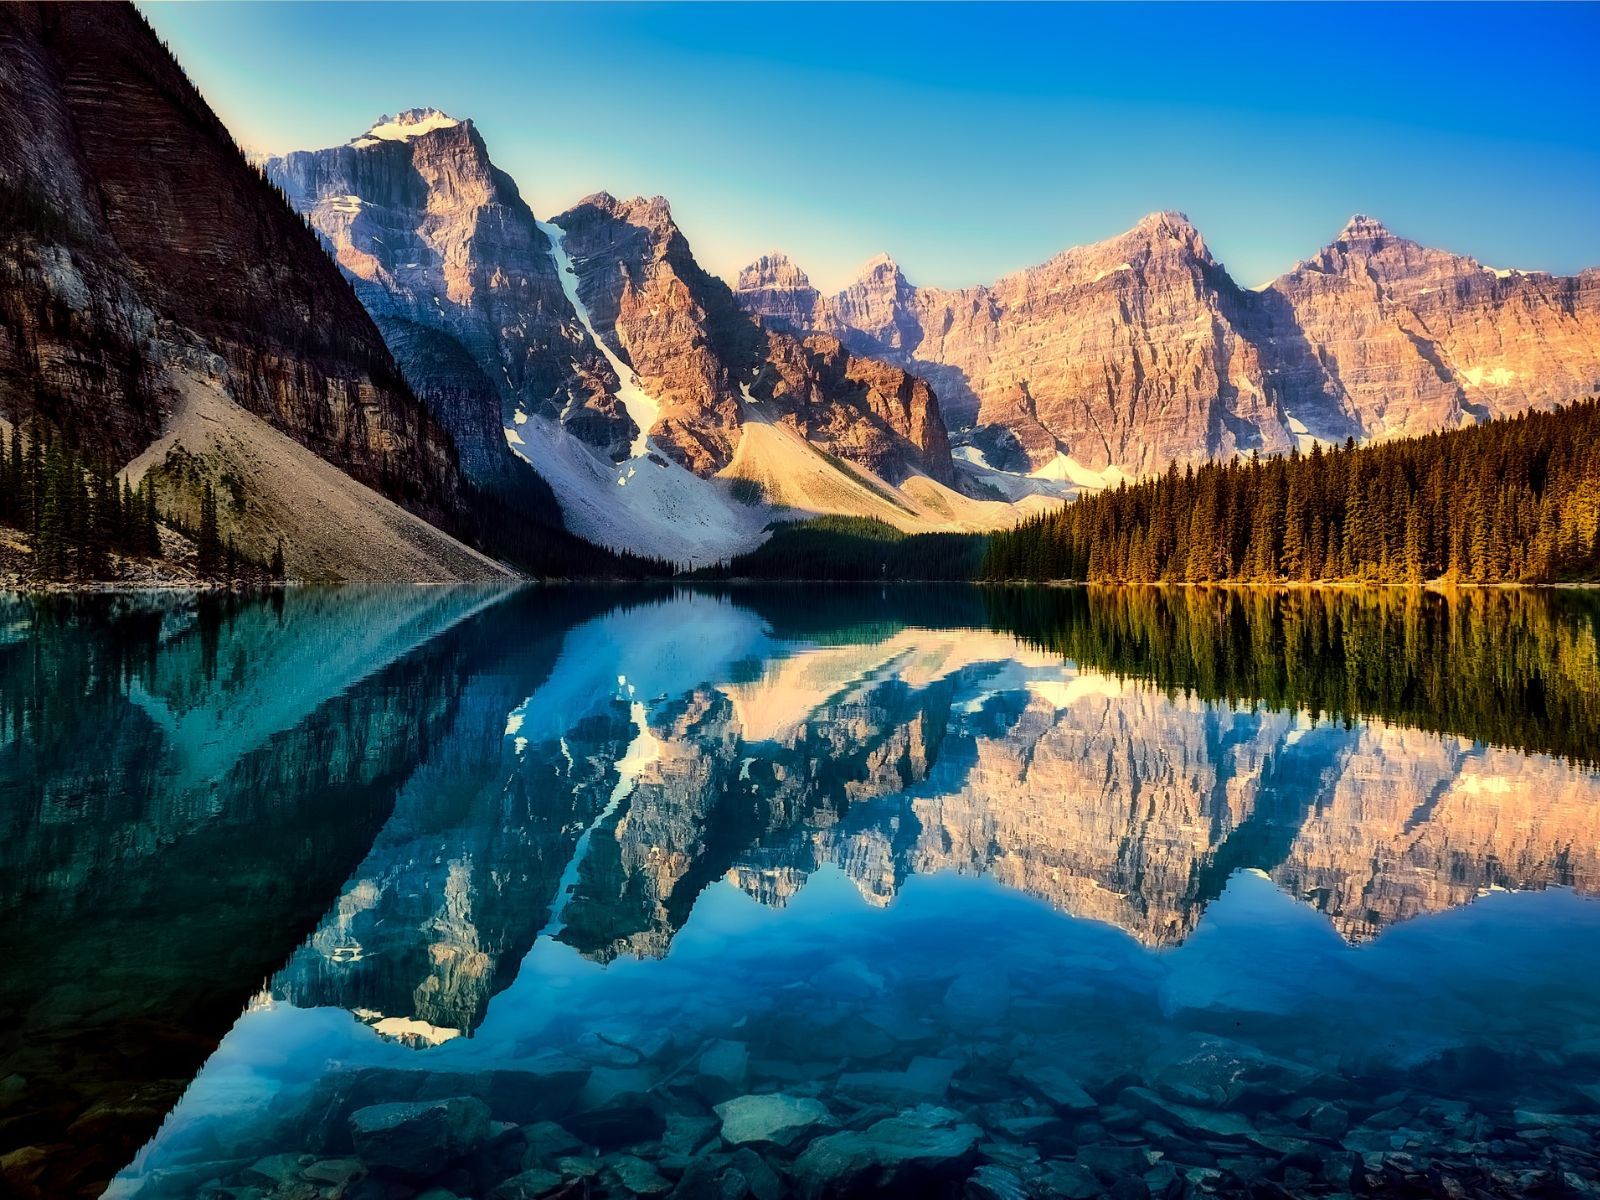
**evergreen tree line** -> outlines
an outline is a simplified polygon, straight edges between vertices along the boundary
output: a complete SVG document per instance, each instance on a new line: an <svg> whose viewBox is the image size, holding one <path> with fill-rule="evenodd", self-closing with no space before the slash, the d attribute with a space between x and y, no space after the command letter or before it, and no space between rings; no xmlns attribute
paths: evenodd
<svg viewBox="0 0 1600 1200"><path fill-rule="evenodd" d="M1464 429L1358 448L1348 441L1345 447L1187 468L1083 499L991 537L979 577L991 580L1149 582L1541 582L1594 578L1600 574L1600 400L1590 399L1549 413L1529 413Z"/></svg>
<svg viewBox="0 0 1600 1200"><path fill-rule="evenodd" d="M136 490L125 479L120 485L112 471L88 463L62 441L37 434L24 440L20 428L13 425L8 451L0 456L0 521L22 530L32 552L33 573L44 580L103 579L109 574L111 553L132 557L159 557L161 553L155 488L149 481Z"/></svg>
<svg viewBox="0 0 1600 1200"><path fill-rule="evenodd" d="M220 531L217 496L213 485L207 481L201 490L198 525L191 527L175 516L168 515L164 522L191 539L196 549L195 571L204 579L231 583L242 582L255 583L285 579L284 542L280 536L268 560L257 559L240 550L231 534L224 537Z"/></svg>
<svg viewBox="0 0 1600 1200"><path fill-rule="evenodd" d="M174 516L159 513L155 480L148 474L137 489L102 465L90 462L63 441L37 430L25 439L19 426L13 426L8 448L0 450L0 522L20 529L31 552L31 574L39 580L105 580L112 576L112 554L128 558L157 559L164 556L158 526L164 523L187 534L195 542L198 573L204 578L230 581L258 581L284 578L284 550L281 538L269 560L260 561L240 552L232 538L220 534L215 490L208 482L202 495L198 528L190 529Z"/></svg>

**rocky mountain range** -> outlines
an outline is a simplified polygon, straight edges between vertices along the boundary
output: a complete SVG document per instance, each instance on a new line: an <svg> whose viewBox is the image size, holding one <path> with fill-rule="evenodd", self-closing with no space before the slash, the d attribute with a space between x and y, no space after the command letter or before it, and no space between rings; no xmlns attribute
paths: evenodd
<svg viewBox="0 0 1600 1200"><path fill-rule="evenodd" d="M758 542L776 514L841 513L877 516L908 530L993 527L1016 518L1011 506L961 493L939 402L929 384L897 366L851 354L832 336L765 329L738 305L729 286L700 267L665 200L592 195L547 222L537 221L510 178L494 166L474 125L432 109L414 109L380 121L346 145L268 159L264 170L317 230L380 327L407 378L458 438L468 476L488 486L508 473L506 445L553 487L567 526L593 541L693 562L709 561Z"/></svg>
<svg viewBox="0 0 1600 1200"><path fill-rule="evenodd" d="M829 513L877 518L908 532L995 529L1116 480L1226 456L1425 433L1571 400L1600 388L1600 269L1569 278L1503 269L1415 244L1359 216L1321 253L1259 290L1239 287L1184 216L1157 212L1123 234L979 288L918 288L884 255L837 295L824 295L782 254L759 258L730 287L701 267L665 200L591 195L547 221L537 219L472 122L423 107L385 117L343 146L285 154L253 168L134 8L12 5L0 13L0 96L15 119L0 121L0 420L64 440L130 479L153 478L172 521L193 527L206 485L222 495L221 532L261 560L284 538L291 574L313 578L461 579L513 574L498 558L544 574L616 563L578 540L680 563L708 564L759 544L774 521Z"/></svg>
<svg viewBox="0 0 1600 1200"><path fill-rule="evenodd" d="M986 286L952 290L914 286L886 255L872 260L845 290L826 296L782 253L762 257L739 273L739 302L773 328L829 332L855 353L895 363L930 380L967 456L981 467L1062 478L1089 486L1244 452L1279 453L1312 444L1421 434L1581 398L1600 388L1600 268L1569 277L1485 267L1472 258L1419 246L1367 216L1355 216L1327 248L1272 283L1251 291L1236 284L1183 214L1154 213L1117 238L1072 250Z"/></svg>
<svg viewBox="0 0 1600 1200"><path fill-rule="evenodd" d="M225 495L218 521L246 552L264 560L282 535L294 574L404 578L483 578L506 572L444 531L466 528L466 505L453 440L407 387L374 324L304 226L258 174L138 12L130 6L15 4L0 9L0 266L0 418L65 440L137 478L154 471L166 512L195 525L201 486L209 481Z"/></svg>

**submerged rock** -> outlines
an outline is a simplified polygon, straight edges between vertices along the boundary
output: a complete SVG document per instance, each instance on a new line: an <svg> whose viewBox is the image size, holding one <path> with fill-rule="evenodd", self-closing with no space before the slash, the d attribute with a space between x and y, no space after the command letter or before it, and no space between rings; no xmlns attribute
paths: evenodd
<svg viewBox="0 0 1600 1200"><path fill-rule="evenodd" d="M1056 1107L1073 1112L1089 1111L1097 1107L1096 1102L1069 1073L1054 1065L1035 1061L1019 1060L1011 1069L1012 1077Z"/></svg>
<svg viewBox="0 0 1600 1200"><path fill-rule="evenodd" d="M788 1146L822 1126L832 1124L833 1120L826 1106L817 1100L780 1093L742 1096L717 1105L714 1110L722 1120L721 1134L724 1140L733 1145L760 1143Z"/></svg>
<svg viewBox="0 0 1600 1200"><path fill-rule="evenodd" d="M702 1051L696 1065L695 1090L709 1101L718 1102L743 1092L749 1075L749 1053L745 1043L728 1040L720 1040L711 1043Z"/></svg>
<svg viewBox="0 0 1600 1200"><path fill-rule="evenodd" d="M929 1188L962 1176L971 1165L982 1130L948 1109L924 1105L875 1123L865 1131L845 1131L815 1139L795 1162L794 1173L801 1194L811 1200L822 1197Z"/></svg>
<svg viewBox="0 0 1600 1200"><path fill-rule="evenodd" d="M919 1056L903 1071L852 1072L841 1075L837 1083L837 1090L840 1095L866 1102L881 1102L899 1107L942 1100L948 1091L952 1077L962 1064L955 1060Z"/></svg>
<svg viewBox="0 0 1600 1200"><path fill-rule="evenodd" d="M489 1108L474 1097L452 1097L438 1100L380 1104L358 1110L350 1116L350 1131L358 1156L368 1164L406 1174L425 1175L435 1173L450 1160L465 1155L484 1143L489 1135Z"/></svg>
<svg viewBox="0 0 1600 1200"><path fill-rule="evenodd" d="M1021 1178L1015 1171L991 1164L978 1167L968 1179L963 1194L965 1200L1027 1200L1028 1191Z"/></svg>
<svg viewBox="0 0 1600 1200"><path fill-rule="evenodd" d="M490 1194L490 1200L535 1200L558 1193L567 1186L561 1175L546 1169L532 1168L500 1183Z"/></svg>

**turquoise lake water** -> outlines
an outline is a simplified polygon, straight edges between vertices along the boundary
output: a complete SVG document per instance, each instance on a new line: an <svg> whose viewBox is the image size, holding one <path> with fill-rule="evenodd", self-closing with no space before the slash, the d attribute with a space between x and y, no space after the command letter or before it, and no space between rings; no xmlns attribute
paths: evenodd
<svg viewBox="0 0 1600 1200"><path fill-rule="evenodd" d="M557 1195L785 1196L1600 1195L1600 602L1569 594L1235 593L1202 590L756 589L307 590L252 601L177 596L12 602L0 612L0 954L0 1178L20 1195L394 1200Z"/></svg>

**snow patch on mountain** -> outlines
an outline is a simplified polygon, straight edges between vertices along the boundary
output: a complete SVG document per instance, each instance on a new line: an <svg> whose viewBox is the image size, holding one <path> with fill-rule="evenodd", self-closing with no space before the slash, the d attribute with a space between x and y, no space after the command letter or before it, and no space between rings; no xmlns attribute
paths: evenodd
<svg viewBox="0 0 1600 1200"><path fill-rule="evenodd" d="M434 108L418 108L404 111L393 117L385 115L363 134L349 143L356 148L365 148L377 144L381 141L408 141L435 130L459 126L461 122Z"/></svg>
<svg viewBox="0 0 1600 1200"><path fill-rule="evenodd" d="M507 443L553 487L567 528L590 541L616 549L702 566L729 558L762 542L771 513L765 506L745 505L734 499L727 481L701 478L664 456L645 454L617 466L546 417L530 416L518 427L505 427Z"/></svg>
<svg viewBox="0 0 1600 1200"><path fill-rule="evenodd" d="M638 429L631 448L632 457L638 459L649 453L648 434L659 417L660 403L644 390L632 368L623 362L597 330L587 307L579 296L575 269L565 247L565 233L560 227L548 222L536 222L548 239L563 291L582 325L622 382L616 397Z"/></svg>

